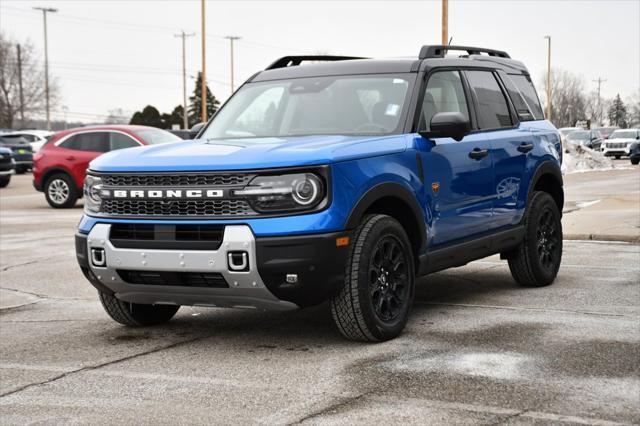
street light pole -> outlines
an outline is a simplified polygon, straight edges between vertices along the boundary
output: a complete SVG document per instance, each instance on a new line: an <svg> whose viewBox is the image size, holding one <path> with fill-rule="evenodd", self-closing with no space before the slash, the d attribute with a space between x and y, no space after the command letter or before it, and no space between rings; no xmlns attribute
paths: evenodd
<svg viewBox="0 0 640 426"><path fill-rule="evenodd" d="M225 38L229 40L230 42L230 55L231 87L231 94L233 94L234 90L234 41L242 38L238 36L226 36Z"/></svg>
<svg viewBox="0 0 640 426"><path fill-rule="evenodd" d="M206 123L207 119L206 81L206 58L205 27L205 0L201 0L201 33L202 55L202 61L201 84L201 121Z"/></svg>
<svg viewBox="0 0 640 426"><path fill-rule="evenodd" d="M448 43L448 0L442 0L442 45L447 45Z"/></svg>
<svg viewBox="0 0 640 426"><path fill-rule="evenodd" d="M598 105L598 125L602 125L603 117L602 105L601 100L601 85L602 83L608 81L605 79L600 78L602 77L598 77L598 79L592 81L597 83L598 85L597 93Z"/></svg>
<svg viewBox="0 0 640 426"><path fill-rule="evenodd" d="M32 8L36 10L40 10L43 12L44 32L45 61L45 81L46 103L46 114L47 130L51 131L50 114L50 107L49 84L48 61L48 47L47 24L47 12L51 12L53 13L57 12L57 9L51 8L37 7Z"/></svg>
<svg viewBox="0 0 640 426"><path fill-rule="evenodd" d="M176 34L175 37L180 37L182 40L182 63L183 85L183 128L186 129L188 128L187 108L186 73L186 52L185 54L186 47L186 42L185 44L186 37L190 37L195 35L195 33L186 34L182 29L181 34Z"/></svg>
<svg viewBox="0 0 640 426"><path fill-rule="evenodd" d="M552 94L551 85L551 37L552 36L548 35L544 37L548 40L547 59L547 116L547 120L551 120L552 103L551 98Z"/></svg>

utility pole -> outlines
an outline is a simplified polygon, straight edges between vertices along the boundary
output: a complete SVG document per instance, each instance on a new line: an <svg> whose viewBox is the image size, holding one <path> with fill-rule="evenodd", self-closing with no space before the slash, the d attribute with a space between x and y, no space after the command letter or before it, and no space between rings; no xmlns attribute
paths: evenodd
<svg viewBox="0 0 640 426"><path fill-rule="evenodd" d="M205 32L205 0L201 0L201 33L202 55L202 61L201 84L201 122L207 122L207 112L206 89L206 55Z"/></svg>
<svg viewBox="0 0 640 426"><path fill-rule="evenodd" d="M230 42L230 59L231 81L231 94L233 94L234 90L234 41L242 38L238 36L226 36L225 38L229 40Z"/></svg>
<svg viewBox="0 0 640 426"><path fill-rule="evenodd" d="M552 94L551 85L551 36L547 34L544 38L548 40L547 57L547 113L546 119L551 120L551 115L552 108L551 110L552 103L551 98Z"/></svg>
<svg viewBox="0 0 640 426"><path fill-rule="evenodd" d="M46 103L46 114L47 130L51 131L50 112L49 80L48 65L48 48L47 25L47 12L51 12L53 13L57 12L57 9L51 8L37 7L32 8L36 10L40 10L43 12L44 32L45 61L45 81Z"/></svg>
<svg viewBox="0 0 640 426"><path fill-rule="evenodd" d="M22 68L21 51L20 44L17 44L17 50L18 72L19 93L20 103L20 111L21 127L23 128L25 123L24 114L24 98L23 91L22 72Z"/></svg>
<svg viewBox="0 0 640 426"><path fill-rule="evenodd" d="M175 37L180 37L182 40L182 63L183 85L183 128L186 129L188 128L187 107L186 74L186 52L185 54L186 46L186 42L185 44L186 37L190 37L195 35L195 33L191 33L187 34L181 29L181 34L176 34Z"/></svg>
<svg viewBox="0 0 640 426"><path fill-rule="evenodd" d="M447 45L449 40L448 35L448 0L442 0L442 45Z"/></svg>
<svg viewBox="0 0 640 426"><path fill-rule="evenodd" d="M608 81L605 79L600 78L602 77L598 77L598 79L592 81L597 83L598 85L597 93L598 105L598 125L602 125L603 117L602 105L601 100L601 85L602 83Z"/></svg>

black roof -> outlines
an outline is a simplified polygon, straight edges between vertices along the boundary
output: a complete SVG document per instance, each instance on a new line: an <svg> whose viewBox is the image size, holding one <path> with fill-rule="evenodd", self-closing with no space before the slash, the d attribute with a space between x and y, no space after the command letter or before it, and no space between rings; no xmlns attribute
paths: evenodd
<svg viewBox="0 0 640 426"><path fill-rule="evenodd" d="M317 76L395 73L403 73L423 71L437 67L470 67L500 69L507 73L528 74L526 67L520 61L512 60L506 52L489 49L461 46L423 46L418 57L409 58L377 59L358 58L350 56L289 56L278 59L265 70L254 75L249 81L266 81ZM468 53L457 57L451 55L445 56L448 50L463 50ZM310 61L315 63L304 65L299 64Z"/></svg>

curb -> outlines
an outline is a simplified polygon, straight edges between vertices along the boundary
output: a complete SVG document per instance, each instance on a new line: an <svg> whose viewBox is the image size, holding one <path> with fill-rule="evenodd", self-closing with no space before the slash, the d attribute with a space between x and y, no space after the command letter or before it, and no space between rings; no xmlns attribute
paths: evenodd
<svg viewBox="0 0 640 426"><path fill-rule="evenodd" d="M600 241L604 241L623 242L635 244L640 244L640 235L624 235L602 234L564 234L563 239L567 240Z"/></svg>

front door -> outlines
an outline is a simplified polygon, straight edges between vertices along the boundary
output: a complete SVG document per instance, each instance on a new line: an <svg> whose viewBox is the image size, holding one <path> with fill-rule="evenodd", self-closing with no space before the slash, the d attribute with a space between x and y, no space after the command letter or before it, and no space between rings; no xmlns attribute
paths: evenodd
<svg viewBox="0 0 640 426"><path fill-rule="evenodd" d="M421 151L426 189L429 193L427 198L431 204L432 220L429 238L430 245L439 245L474 235L486 231L492 215L493 178L491 148L490 140L483 133L471 133L459 142L449 138L434 138L431 142L425 140ZM459 112L469 118L468 95L465 91L459 71L438 71L429 76L423 102L419 130L428 130L431 119L437 112Z"/></svg>

